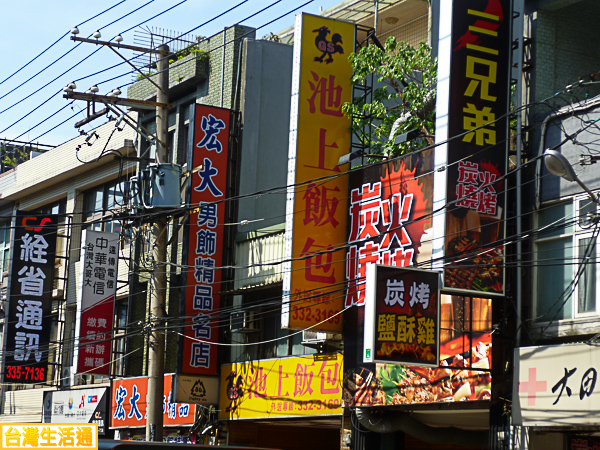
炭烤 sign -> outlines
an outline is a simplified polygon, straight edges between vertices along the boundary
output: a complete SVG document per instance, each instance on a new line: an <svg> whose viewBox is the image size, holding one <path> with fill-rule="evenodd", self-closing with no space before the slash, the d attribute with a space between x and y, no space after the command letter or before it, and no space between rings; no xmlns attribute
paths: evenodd
<svg viewBox="0 0 600 450"><path fill-rule="evenodd" d="M350 199L348 207L348 248L346 258L346 280L348 285L345 306L364 305L366 268L368 264L379 264L398 267L409 267L431 259L431 247L430 238L424 237L431 227L432 198L433 194L433 151L423 151L416 155L391 162L364 167L350 174Z"/></svg>
<svg viewBox="0 0 600 450"><path fill-rule="evenodd" d="M372 265L367 266L367 279L365 309L364 362L383 362L437 366L439 358L439 272Z"/></svg>
<svg viewBox="0 0 600 450"><path fill-rule="evenodd" d="M506 171L507 149L507 124L509 75L510 24L511 20L510 1L462 0L453 2L452 21L452 50L450 72L450 89L448 124L447 187L446 194L447 208L445 230L445 249L447 264L444 271L444 288L502 294L504 289L503 251L505 187L503 180Z"/></svg>

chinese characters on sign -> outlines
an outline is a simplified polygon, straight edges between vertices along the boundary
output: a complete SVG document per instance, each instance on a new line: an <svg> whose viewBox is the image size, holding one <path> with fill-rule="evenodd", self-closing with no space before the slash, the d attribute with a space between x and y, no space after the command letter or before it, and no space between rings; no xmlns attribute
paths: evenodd
<svg viewBox="0 0 600 450"><path fill-rule="evenodd" d="M600 362L599 350L595 345L579 344L566 344L557 346L526 347L515 349L516 371L514 391L518 393L518 402L515 402L514 417L516 423L526 426L541 426L551 423L589 425L598 424L600 389L598 383L598 369Z"/></svg>
<svg viewBox="0 0 600 450"><path fill-rule="evenodd" d="M37 448L98 449L98 430L97 425L93 424L80 425L66 424L43 424L29 423L27 424L4 424L0 425L1 441L1 448L4 449L12 448L16 449L23 448Z"/></svg>
<svg viewBox="0 0 600 450"><path fill-rule="evenodd" d="M220 419L239 419L269 417L290 417L306 415L322 415L341 414L342 354L335 354L323 359L311 357L297 357L223 365L221 377L221 404Z"/></svg>
<svg viewBox="0 0 600 450"><path fill-rule="evenodd" d="M146 426L147 412L147 397L148 381L147 377L116 380L112 381L111 418L111 428L140 427ZM174 402L172 388L173 375L165 375L163 402L163 425L186 425L194 423L195 415L195 405L179 403Z"/></svg>
<svg viewBox="0 0 600 450"><path fill-rule="evenodd" d="M110 422L106 420L106 416L108 393L108 388L98 388L58 391L50 391L44 392L43 423L93 423L98 425L98 435L104 435L108 428Z"/></svg>
<svg viewBox="0 0 600 450"><path fill-rule="evenodd" d="M507 146L506 115L508 108L508 65L510 41L509 36L510 14L508 0L467 0L453 3L453 44L450 74L450 101L448 125L449 136L462 136L462 139L451 139L448 144L448 171L446 199L449 205L446 217L445 244L446 253L453 264L444 271L444 288L504 293L503 248L500 242L504 233L503 219L504 211L504 185L502 178L506 171Z"/></svg>
<svg viewBox="0 0 600 450"><path fill-rule="evenodd" d="M11 282L8 314L6 320L7 345L4 381L21 383L32 382L45 382L47 374L49 335L51 326L49 317L50 313L53 284L58 218L54 216L33 215L27 212L17 211L16 216L16 225L11 250Z"/></svg>
<svg viewBox="0 0 600 450"><path fill-rule="evenodd" d="M586 436L568 436L567 450L600 450L600 438L596 437Z"/></svg>
<svg viewBox="0 0 600 450"><path fill-rule="evenodd" d="M430 365L437 365L438 361L439 335L438 331L439 303L439 276L437 272L410 269L403 269L386 266L370 265L367 269L367 280L365 312L364 362L385 362Z"/></svg>
<svg viewBox="0 0 600 450"><path fill-rule="evenodd" d="M77 320L78 324L76 337L78 341L76 352L76 367L78 373L110 374L111 342L113 325L114 305L117 285L118 265L119 234L102 232L90 230L85 230L82 234L81 265Z"/></svg>
<svg viewBox="0 0 600 450"><path fill-rule="evenodd" d="M229 152L230 111L196 104L194 142L192 160L193 168L198 170L192 177L192 183L190 191L190 204L199 207L191 213L189 228L188 265L187 286L185 310L188 317L193 317L186 324L186 337L183 342L184 354L181 372L189 374L217 374L216 348L210 344L218 340L218 332L212 329L220 303L221 269L223 258L224 225L226 204L224 200L226 195Z"/></svg>
<svg viewBox="0 0 600 450"><path fill-rule="evenodd" d="M430 225L427 214L431 209L432 177L428 176L416 178L416 167L406 167L410 162L402 160L382 166L368 167L350 176L351 189L349 211L349 228L348 241L349 245L346 258L346 279L348 283L348 290L345 302L346 306L363 305L365 300L364 283L367 264L380 264L398 267L409 267L428 258L423 254L423 247L420 242L426 230ZM427 167L432 166L432 152L428 151L419 156L423 172L427 173Z"/></svg>
<svg viewBox="0 0 600 450"><path fill-rule="evenodd" d="M347 177L333 177L326 181L312 181L342 173L338 163L340 157L350 151L350 121L341 111L342 105L351 100L352 90L350 82L352 67L345 55L354 51L355 25L311 15L303 14L296 18L296 39L303 44L296 47L292 99L294 113L291 118L288 183L286 238L291 244L286 246L286 259L291 260L284 272L284 293L289 294L284 300L284 313L281 325L286 328L304 328L316 325L315 330L330 330L341 331L342 323L340 315L343 303L339 290L344 278L343 246L346 232Z"/></svg>

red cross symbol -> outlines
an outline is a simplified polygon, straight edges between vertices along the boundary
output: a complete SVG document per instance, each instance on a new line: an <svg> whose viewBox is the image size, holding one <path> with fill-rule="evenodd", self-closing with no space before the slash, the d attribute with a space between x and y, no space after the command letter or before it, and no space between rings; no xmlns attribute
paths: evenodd
<svg viewBox="0 0 600 450"><path fill-rule="evenodd" d="M547 390L547 381L537 381L536 376L537 368L529 368L529 381L525 382L519 382L519 388L518 386L519 393L524 392L528 393L528 406L535 406L536 394L539 392L543 392Z"/></svg>

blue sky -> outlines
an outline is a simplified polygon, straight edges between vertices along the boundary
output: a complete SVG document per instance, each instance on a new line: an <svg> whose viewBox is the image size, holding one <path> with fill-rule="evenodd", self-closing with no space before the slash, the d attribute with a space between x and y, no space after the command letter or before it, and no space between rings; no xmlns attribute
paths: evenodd
<svg viewBox="0 0 600 450"><path fill-rule="evenodd" d="M46 0L25 0L6 3L0 18L0 54L5 55L0 74L0 138L30 142L44 133L36 142L58 145L76 136L75 122L85 117L85 102L77 101L71 105L58 92L71 81L86 77L77 83L77 91L83 91L98 83L101 95L132 80L130 67L125 64L97 75L92 74L123 61L109 49L87 44L78 45L70 39L70 34L60 38L74 26L88 21L80 27L80 36L87 37L100 28L103 40L108 40L123 32L124 44L133 44L134 30L122 32L144 22L143 27L155 27L185 33L240 3L240 0L223 0L216 2L201 0L106 0L102 1ZM228 26L238 23L258 28L270 21L304 4L310 0L281 0L265 11L248 20L243 19L274 3L269 0L242 0L239 7L194 32L198 35L209 36ZM295 12L258 31L257 38L293 25ZM313 0L299 10L310 13L318 13L321 6L324 10L336 4L340 0ZM58 39L57 43L15 75L14 73L33 59ZM89 129L100 124L101 120L83 128ZM150 18L174 6L171 10L155 18ZM49 68L28 81L33 76L50 64ZM110 10L89 21L87 20L112 7ZM131 57L133 52L123 51L124 56ZM70 50L61 60L54 61ZM55 130L45 133L58 125ZM66 120L76 113L74 118Z"/></svg>

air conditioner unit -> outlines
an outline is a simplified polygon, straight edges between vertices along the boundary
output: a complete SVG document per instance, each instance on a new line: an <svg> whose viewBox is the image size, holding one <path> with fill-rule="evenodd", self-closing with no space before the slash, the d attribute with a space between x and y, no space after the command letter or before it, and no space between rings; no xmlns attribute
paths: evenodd
<svg viewBox="0 0 600 450"><path fill-rule="evenodd" d="M70 387L74 384L72 369L71 367L63 367L62 369L60 382L62 387Z"/></svg>
<svg viewBox="0 0 600 450"><path fill-rule="evenodd" d="M81 385L86 383L82 375L74 372L72 367L63 367L62 369L60 382L62 387L67 387L65 388Z"/></svg>
<svg viewBox="0 0 600 450"><path fill-rule="evenodd" d="M328 338L328 333L324 332L318 332L310 330L304 330L302 333L302 345L324 343Z"/></svg>

